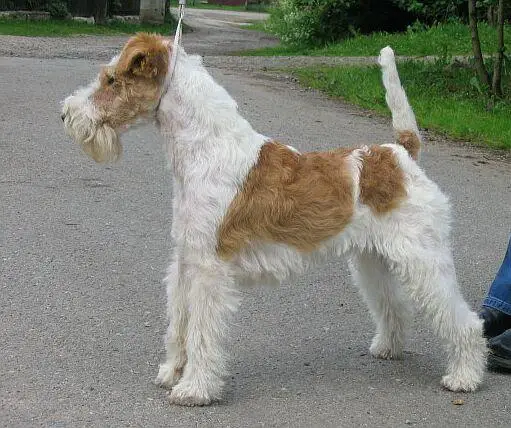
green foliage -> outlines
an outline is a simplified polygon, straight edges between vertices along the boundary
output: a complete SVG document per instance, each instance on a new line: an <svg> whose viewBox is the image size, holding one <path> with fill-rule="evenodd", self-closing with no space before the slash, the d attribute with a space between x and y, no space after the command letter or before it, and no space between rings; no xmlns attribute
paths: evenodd
<svg viewBox="0 0 511 428"><path fill-rule="evenodd" d="M395 4L401 8L417 15L417 16L421 21L430 23L437 22L444 22L464 16L467 14L467 0L397 0L393 0ZM489 2L494 0L485 0Z"/></svg>
<svg viewBox="0 0 511 428"><path fill-rule="evenodd" d="M340 39L352 34L355 30L358 20L357 13L358 0L278 0L272 10L268 25L268 29L279 36L284 44L293 45L315 45Z"/></svg>
<svg viewBox="0 0 511 428"><path fill-rule="evenodd" d="M26 0L25 6L26 10L33 11L44 9L44 8L46 4L46 0ZM17 5L14 1L13 4L13 8L10 10L14 10L18 9L19 11L19 5Z"/></svg>
<svg viewBox="0 0 511 428"><path fill-rule="evenodd" d="M50 14L51 18L56 19L66 19L69 15L69 13L66 2L62 0L50 0L47 5L46 8L47 10Z"/></svg>
<svg viewBox="0 0 511 428"><path fill-rule="evenodd" d="M457 22L441 24L426 27L420 24L413 24L406 32L393 34L381 32L358 36L319 48L315 48L296 46L291 47L285 46L279 46L260 49L244 52L243 55L271 56L278 55L288 56L299 55L324 56L376 56L381 48L387 45L392 46L399 55L412 56L418 56L433 55L437 56L456 55L472 55L472 49L469 30L467 25ZM493 54L497 48L497 37L495 28L485 23L480 23L479 28L483 54ZM511 40L511 25L505 25L504 30L506 40Z"/></svg>
<svg viewBox="0 0 511 428"><path fill-rule="evenodd" d="M26 0L21 3L19 1L9 0L4 1L0 1L0 10L15 11L23 10L28 11L40 11L45 9L47 5L48 0Z"/></svg>
<svg viewBox="0 0 511 428"><path fill-rule="evenodd" d="M466 0L276 0L275 6L271 11L271 15L267 27L269 31L279 36L283 44L291 46L315 46L322 45L347 38L357 33L368 34L377 31L401 31L418 20L425 24L429 25L441 22L448 22L465 17L467 12ZM485 7L496 0L481 0L489 3Z"/></svg>

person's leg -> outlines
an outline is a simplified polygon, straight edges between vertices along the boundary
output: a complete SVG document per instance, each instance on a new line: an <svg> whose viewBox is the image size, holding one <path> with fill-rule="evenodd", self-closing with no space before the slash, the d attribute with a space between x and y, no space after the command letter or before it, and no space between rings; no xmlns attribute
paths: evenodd
<svg viewBox="0 0 511 428"><path fill-rule="evenodd" d="M489 290L487 295L482 304L482 308L479 314L484 321L484 332L487 337L494 337L499 335L511 327L511 239L510 239L505 257L499 270Z"/></svg>
<svg viewBox="0 0 511 428"><path fill-rule="evenodd" d="M488 359L490 369L502 369L511 370L511 239L510 239L505 257L483 303L483 307L480 313L481 318L483 318L485 335L489 337L488 346L490 353Z"/></svg>
<svg viewBox="0 0 511 428"><path fill-rule="evenodd" d="M505 257L499 270L489 290L488 295L482 305L485 306L496 309L509 315L511 315L511 239L510 239Z"/></svg>

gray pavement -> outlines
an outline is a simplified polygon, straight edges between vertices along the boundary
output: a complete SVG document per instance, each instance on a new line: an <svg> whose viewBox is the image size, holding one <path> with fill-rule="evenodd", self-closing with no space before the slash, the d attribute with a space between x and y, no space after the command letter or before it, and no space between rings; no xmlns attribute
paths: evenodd
<svg viewBox="0 0 511 428"><path fill-rule="evenodd" d="M203 55L209 55L222 56L245 49L252 49L277 44L277 39L265 33L244 30L241 24L265 19L268 15L261 13L247 12L221 11L187 8L184 21L189 31L185 33L183 40L187 51ZM70 37L44 37L0 36L0 56L51 58L75 58L100 60L104 61L110 59L126 41L127 36L77 36Z"/></svg>
<svg viewBox="0 0 511 428"><path fill-rule="evenodd" d="M479 393L457 394L442 390L439 384L446 357L425 323L414 322L403 361L373 360L366 351L374 330L369 315L351 282L344 263L332 262L281 288L248 290L228 342L232 359L223 402L206 408L181 408L168 405L165 391L152 385L162 353L162 339L165 329L165 294L161 282L170 252L171 180L156 132L150 126L131 131L124 138L125 155L119 163L100 166L84 156L64 134L59 115L59 102L79 85L90 81L99 62L93 60L1 57L0 62L0 246L0 314L2 342L0 348L0 426L15 427L165 427L283 427L510 426L511 375L489 374ZM511 165L507 156L435 138L428 142L422 160L423 167L451 198L454 214L453 239L460 284L470 304L477 308L501 260L511 228ZM390 122L299 87L291 80L222 66L210 70L239 103L241 111L259 131L306 151L364 142L386 142L391 140ZM453 405L455 399L463 399L463 405Z"/></svg>

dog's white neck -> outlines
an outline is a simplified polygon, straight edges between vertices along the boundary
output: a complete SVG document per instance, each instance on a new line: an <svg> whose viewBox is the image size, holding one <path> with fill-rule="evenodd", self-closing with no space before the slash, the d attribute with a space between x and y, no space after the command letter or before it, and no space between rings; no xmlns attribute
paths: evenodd
<svg viewBox="0 0 511 428"><path fill-rule="evenodd" d="M266 139L252 129L249 123L238 113L236 103L222 87L216 83L203 66L199 57L187 55L182 49L178 54L174 73L168 82L168 87L161 100L157 115L160 130L166 141L166 149L174 179L174 195L172 236L176 246L191 249L187 257L195 258L202 263L215 252L217 229L234 197L242 187L250 170L257 162L260 149Z"/></svg>
<svg viewBox="0 0 511 428"><path fill-rule="evenodd" d="M162 98L157 116L161 131L166 140L168 156L176 179L185 181L214 176L227 180L242 181L257 159L260 148L266 138L257 133L245 119L239 114L236 103L222 86L216 83L203 66L200 57L187 55L182 49L178 47L177 63L173 74L168 82L168 88Z"/></svg>

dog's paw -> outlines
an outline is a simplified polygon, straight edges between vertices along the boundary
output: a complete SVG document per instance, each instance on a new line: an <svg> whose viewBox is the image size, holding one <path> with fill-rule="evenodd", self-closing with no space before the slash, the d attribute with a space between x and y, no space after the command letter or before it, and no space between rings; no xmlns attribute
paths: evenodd
<svg viewBox="0 0 511 428"><path fill-rule="evenodd" d="M210 405L213 401L218 401L219 397L215 395L213 396L210 394L195 387L191 384L187 382L181 382L173 388L169 399L171 404L194 407L192 406L203 406Z"/></svg>
<svg viewBox="0 0 511 428"><path fill-rule="evenodd" d="M393 346L386 342L382 341L380 337L375 337L369 349L371 355L376 358L381 359L401 359L403 355L402 347L398 346Z"/></svg>
<svg viewBox="0 0 511 428"><path fill-rule="evenodd" d="M451 374L445 375L442 379L441 384L447 389L454 392L472 392L476 390L480 382L470 377L456 376Z"/></svg>
<svg viewBox="0 0 511 428"><path fill-rule="evenodd" d="M167 363L159 365L159 371L157 376L154 382L155 384L164 388L170 389L177 384L181 377L182 376L183 368L176 368L171 365Z"/></svg>

